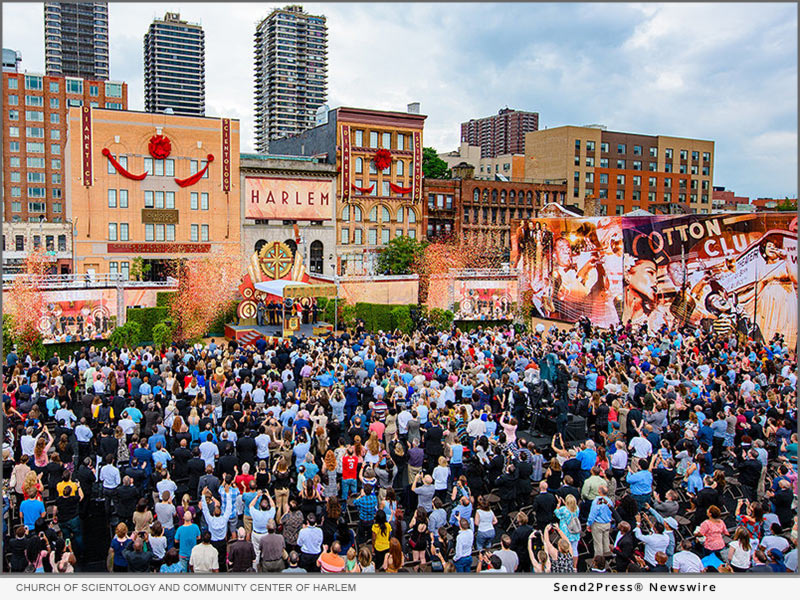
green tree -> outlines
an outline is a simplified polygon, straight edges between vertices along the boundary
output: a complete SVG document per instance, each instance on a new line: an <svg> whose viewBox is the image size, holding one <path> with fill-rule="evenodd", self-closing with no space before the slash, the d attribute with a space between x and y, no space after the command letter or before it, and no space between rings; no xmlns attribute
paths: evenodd
<svg viewBox="0 0 800 600"><path fill-rule="evenodd" d="M797 211L797 200L790 200L787 196L784 200L777 204L776 211Z"/></svg>
<svg viewBox="0 0 800 600"><path fill-rule="evenodd" d="M377 268L379 273L388 275L392 274L397 275L409 274L413 272L413 265L422 254L427 242L422 242L405 236L393 238L381 250L378 255Z"/></svg>
<svg viewBox="0 0 800 600"><path fill-rule="evenodd" d="M155 324L152 330L153 343L156 348L167 347L171 346L173 339L173 329L171 325L164 321Z"/></svg>
<svg viewBox="0 0 800 600"><path fill-rule="evenodd" d="M443 159L439 158L437 151L433 148L429 147L423 147L423 162L422 167L424 176L427 177L437 179L450 179L450 171L447 164Z"/></svg>

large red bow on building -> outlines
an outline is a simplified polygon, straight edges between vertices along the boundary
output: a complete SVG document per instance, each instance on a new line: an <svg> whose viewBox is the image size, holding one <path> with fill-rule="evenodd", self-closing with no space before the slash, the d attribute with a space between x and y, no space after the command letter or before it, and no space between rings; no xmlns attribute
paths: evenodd
<svg viewBox="0 0 800 600"><path fill-rule="evenodd" d="M386 149L379 149L375 154L372 159L378 171L382 171L390 166L392 161L391 153Z"/></svg>
<svg viewBox="0 0 800 600"><path fill-rule="evenodd" d="M145 172L139 175L133 174L128 171L115 159L113 155L108 148L103 148L102 153L109 161L119 174L125 177L130 179L139 181L145 179L148 174Z"/></svg>

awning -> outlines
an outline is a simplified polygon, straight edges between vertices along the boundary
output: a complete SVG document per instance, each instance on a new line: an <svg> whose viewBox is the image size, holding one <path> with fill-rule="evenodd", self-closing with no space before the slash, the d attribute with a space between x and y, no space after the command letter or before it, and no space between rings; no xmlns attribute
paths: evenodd
<svg viewBox="0 0 800 600"><path fill-rule="evenodd" d="M336 286L332 284L310 284L299 281L287 280L260 281L254 284L255 289L259 291L284 298L325 297L336 297Z"/></svg>

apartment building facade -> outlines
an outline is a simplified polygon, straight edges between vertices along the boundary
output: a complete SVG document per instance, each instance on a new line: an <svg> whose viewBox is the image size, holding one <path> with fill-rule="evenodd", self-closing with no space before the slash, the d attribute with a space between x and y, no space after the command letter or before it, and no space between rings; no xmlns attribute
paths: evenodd
<svg viewBox="0 0 800 600"><path fill-rule="evenodd" d="M157 19L153 21L144 37L144 64L145 112L163 112L170 108L174 114L193 116L203 116L205 112L205 38L203 28L198 24L182 20L179 13L167 12L163 19Z"/></svg>
<svg viewBox="0 0 800 600"><path fill-rule="evenodd" d="M47 75L75 77L102 81L109 79L109 32L108 5L104 2L44 2L45 54L45 71Z"/></svg>
<svg viewBox="0 0 800 600"><path fill-rule="evenodd" d="M255 65L255 134L257 151L263 154L269 152L269 140L290 137L315 126L316 112L327 100L327 26L325 16L305 13L301 6L291 5L273 11L257 25L254 37Z"/></svg>
<svg viewBox="0 0 800 600"><path fill-rule="evenodd" d="M461 141L481 148L481 158L491 158L501 155L524 154L525 136L527 132L538 130L539 122L539 113L522 111L504 108L495 115L471 120L461 124Z"/></svg>
<svg viewBox="0 0 800 600"><path fill-rule="evenodd" d="M714 162L714 141L658 135L646 135L610 131L597 127L564 126L526 134L525 169L526 179L540 179L564 178L567 183L566 205L583 209L586 197L596 198L599 215L620 215L638 209L667 214L693 213L704 214L711 212Z"/></svg>

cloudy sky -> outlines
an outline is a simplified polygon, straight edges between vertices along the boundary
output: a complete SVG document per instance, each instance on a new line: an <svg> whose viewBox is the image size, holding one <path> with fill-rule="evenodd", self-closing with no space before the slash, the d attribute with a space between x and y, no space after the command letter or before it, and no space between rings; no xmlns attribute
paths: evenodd
<svg viewBox="0 0 800 600"><path fill-rule="evenodd" d="M540 112L540 127L601 123L613 130L716 140L715 182L746 196L797 196L797 6L793 4L617 4L480 4L372 4L336 4L303 4L308 12L327 16L329 31L329 104L404 111L408 102L419 101L426 116L425 144L444 151L458 147L461 121L494 114L504 106ZM183 19L201 23L206 31L206 115L238 118L243 122L242 152L253 149L253 34L256 23L278 4L256 3L110 3L110 77L129 83L129 107L143 110L142 38L150 22L168 11L179 11ZM3 46L22 51L25 70L44 71L42 3L3 4Z"/></svg>

